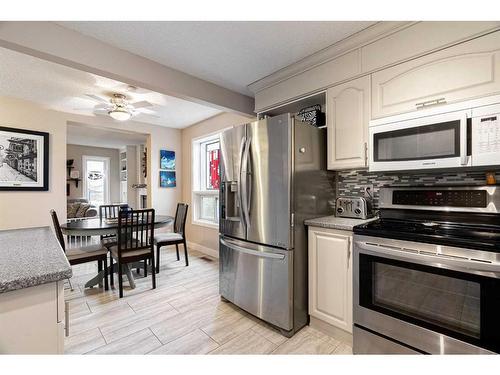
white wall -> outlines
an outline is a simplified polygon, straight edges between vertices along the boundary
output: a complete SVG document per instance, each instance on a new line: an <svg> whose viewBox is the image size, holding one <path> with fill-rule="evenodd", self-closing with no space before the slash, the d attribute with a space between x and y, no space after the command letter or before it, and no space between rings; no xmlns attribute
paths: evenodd
<svg viewBox="0 0 500 375"><path fill-rule="evenodd" d="M43 110L33 106L26 102L0 97L0 126L17 128L47 132L50 134L49 141L49 190L45 192L0 191L0 229L7 229L47 225L51 223L49 209L56 209L61 221L65 220L66 216L66 120L56 112Z"/></svg>
<svg viewBox="0 0 500 375"><path fill-rule="evenodd" d="M186 223L186 236L189 243L198 245L200 250L212 250L212 253L217 251L218 247L218 229L192 224L193 213L192 206L192 152L191 148L193 139L207 135L232 126L247 123L254 119L230 113L224 113L193 125L182 130L182 158L183 162L182 169L183 181L182 198L184 202L189 204L189 208L188 217Z"/></svg>
<svg viewBox="0 0 500 375"><path fill-rule="evenodd" d="M181 130L130 121L122 123L103 117L83 116L48 110L31 102L7 97L0 97L0 126L7 126L48 132L50 136L50 176L48 192L14 192L4 191L0 192L0 230L34 226L51 225L49 211L52 207L57 211L61 222L66 220L66 126L68 122L81 124L88 127L90 132L96 126L141 133L149 135L148 140L148 175L147 179L149 204L160 214L174 215L177 202L182 199L182 171ZM161 148L175 151L177 159L177 188L159 188L159 152Z"/></svg>

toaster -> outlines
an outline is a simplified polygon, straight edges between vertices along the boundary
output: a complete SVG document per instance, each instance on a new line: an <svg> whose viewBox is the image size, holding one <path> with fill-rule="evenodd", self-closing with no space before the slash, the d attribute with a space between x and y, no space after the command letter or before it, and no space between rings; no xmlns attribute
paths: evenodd
<svg viewBox="0 0 500 375"><path fill-rule="evenodd" d="M372 203L371 199L367 199L362 197L340 197L336 199L336 216L339 217L366 219L373 217Z"/></svg>

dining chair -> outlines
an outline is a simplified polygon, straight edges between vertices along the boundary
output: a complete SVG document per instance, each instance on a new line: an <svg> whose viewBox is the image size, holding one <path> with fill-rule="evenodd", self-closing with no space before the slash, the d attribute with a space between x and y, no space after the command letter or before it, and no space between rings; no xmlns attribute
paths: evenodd
<svg viewBox="0 0 500 375"><path fill-rule="evenodd" d="M107 256L108 250L100 244L89 245L66 249L66 246L63 235L56 212L52 209L50 212L56 236L60 245L66 256L70 265L74 265L97 261L99 272L104 271L104 284L105 290L109 290L107 274Z"/></svg>
<svg viewBox="0 0 500 375"><path fill-rule="evenodd" d="M123 271L122 266L128 264L143 261L145 265L148 259L151 265L155 265L154 248L154 231L155 209L144 209L142 210L121 210L118 214L118 223L117 244L110 248L111 256L117 263L119 287L119 297L123 298ZM152 280L152 288L156 289L156 277L155 272L151 272ZM110 274L113 275L113 270ZM111 264L111 271L113 268Z"/></svg>
<svg viewBox="0 0 500 375"><path fill-rule="evenodd" d="M117 219L120 211L124 209L129 209L128 204L111 204L109 205L103 205L99 206L99 216L100 220L113 219ZM101 235L101 240L103 245L109 249L112 246L116 245L116 234L108 234L104 235Z"/></svg>
<svg viewBox="0 0 500 375"><path fill-rule="evenodd" d="M118 215L121 210L128 210L129 208L128 204L124 203L123 204L119 204L99 205L99 216L100 220L113 219L118 219ZM101 235L101 244L109 250L109 249L117 244L117 237L115 233L109 234ZM114 279L113 274L114 273L110 272L110 280L111 286L114 286ZM112 265L112 257L110 252L109 260Z"/></svg>
<svg viewBox="0 0 500 375"><path fill-rule="evenodd" d="M178 245L182 243L184 247L185 259L185 263L187 267L189 265L187 247L186 242L185 229L186 217L187 219L188 204L182 203L178 203L177 206L173 228L173 232L167 233L160 233L154 236L154 241L156 245L157 249L156 260L156 273L159 273L160 263L160 248L164 246L175 245L176 249L177 260L180 260L179 254L179 250Z"/></svg>

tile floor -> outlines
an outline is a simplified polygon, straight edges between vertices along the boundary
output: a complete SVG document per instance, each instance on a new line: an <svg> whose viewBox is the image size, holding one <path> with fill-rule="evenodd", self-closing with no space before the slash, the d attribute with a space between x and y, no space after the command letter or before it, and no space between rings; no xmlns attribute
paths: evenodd
<svg viewBox="0 0 500 375"><path fill-rule="evenodd" d="M104 291L98 288L84 289L83 284L96 273L96 266L92 264L74 266L73 291L66 289L66 299L70 301L70 337L65 339L65 354L352 354L352 348L310 327L306 327L292 337L288 339L266 324L229 303L221 301L218 292L218 260L190 250L190 266L185 268L183 259L176 261L175 251L163 247L161 270L157 278L157 290L151 290L151 277L136 276L137 289L131 290L125 280L124 298L119 299L117 290Z"/></svg>

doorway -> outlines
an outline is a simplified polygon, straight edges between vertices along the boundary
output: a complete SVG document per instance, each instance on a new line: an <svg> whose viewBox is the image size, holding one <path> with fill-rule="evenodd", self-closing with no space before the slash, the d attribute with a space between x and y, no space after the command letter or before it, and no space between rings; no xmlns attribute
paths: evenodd
<svg viewBox="0 0 500 375"><path fill-rule="evenodd" d="M110 178L109 174L110 166L110 157L89 156L85 155L82 156L83 178L83 190L84 196L93 206L98 206L110 203Z"/></svg>

